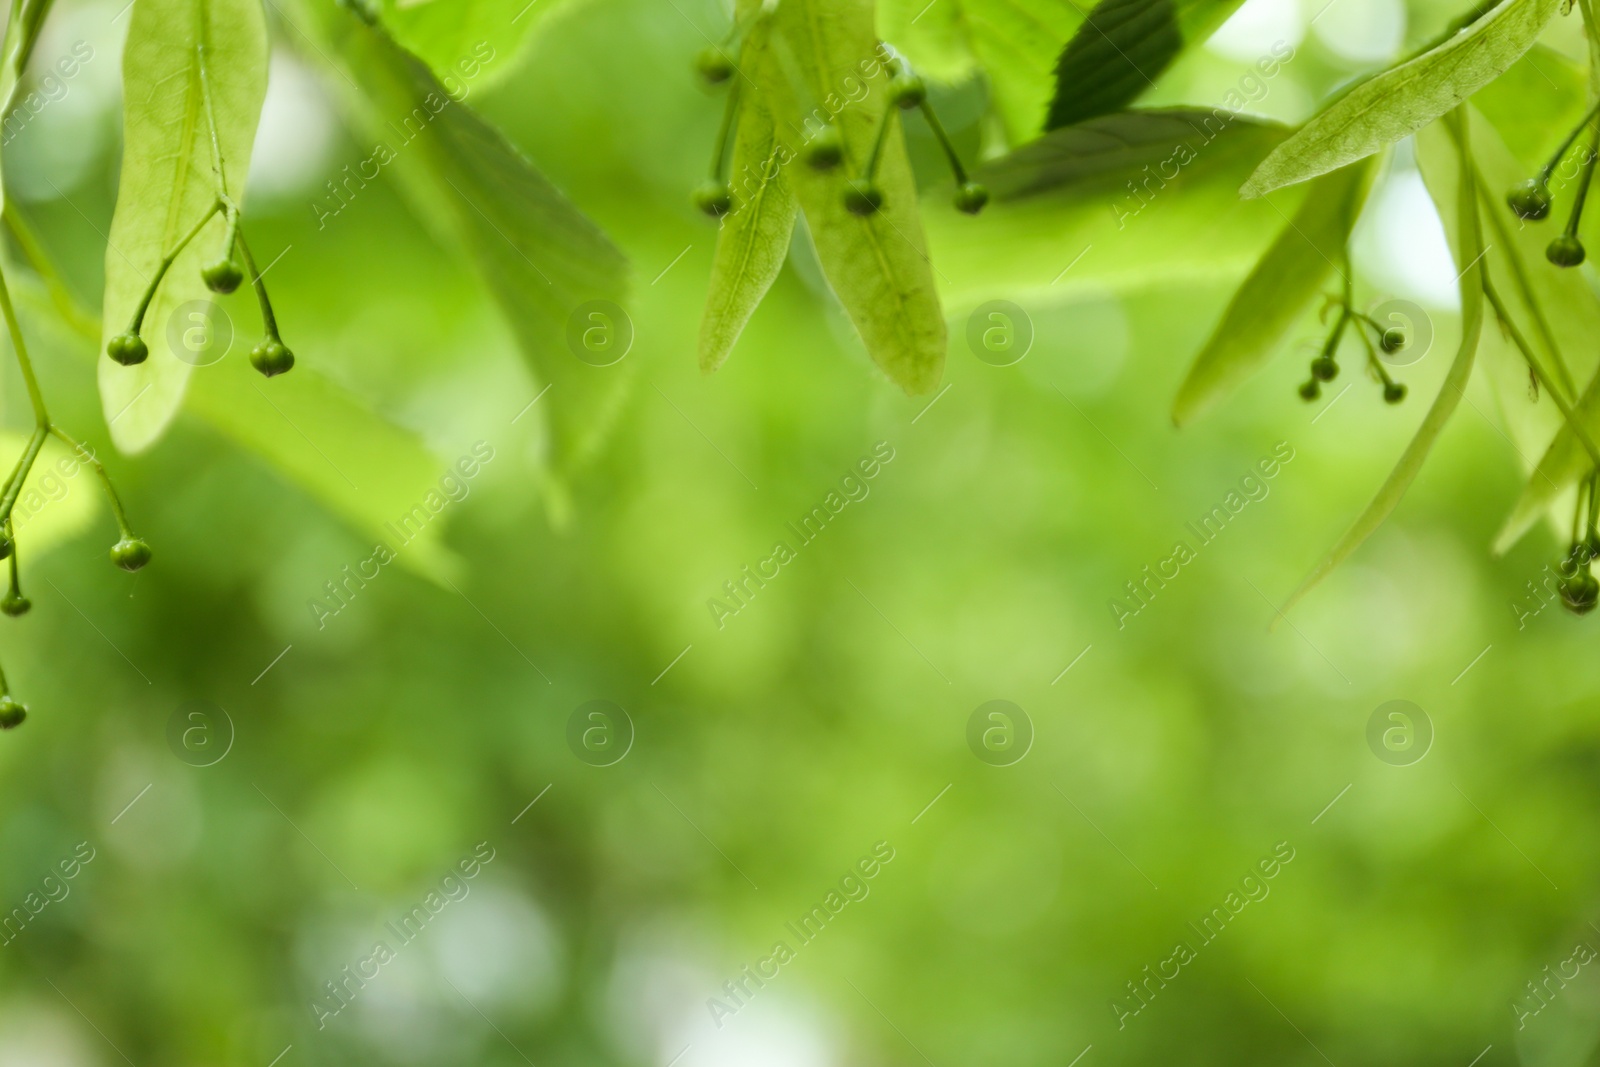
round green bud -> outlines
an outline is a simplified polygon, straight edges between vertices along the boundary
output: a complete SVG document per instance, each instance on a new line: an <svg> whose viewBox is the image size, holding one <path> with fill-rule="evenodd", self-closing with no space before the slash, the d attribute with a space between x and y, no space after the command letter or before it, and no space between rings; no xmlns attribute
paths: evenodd
<svg viewBox="0 0 1600 1067"><path fill-rule="evenodd" d="M909 110L920 106L926 99L927 93L926 84L920 76L907 72L895 74L891 80L889 90L891 100L900 108Z"/></svg>
<svg viewBox="0 0 1600 1067"><path fill-rule="evenodd" d="M733 203L732 189L726 182L713 178L705 181L694 191L693 198L695 206L708 216L720 219L731 211Z"/></svg>
<svg viewBox="0 0 1600 1067"><path fill-rule="evenodd" d="M1552 241L1547 247L1546 253L1548 261L1560 267L1575 267L1584 261L1586 254L1582 241L1575 235L1563 234Z"/></svg>
<svg viewBox="0 0 1600 1067"><path fill-rule="evenodd" d="M809 166L820 171L826 171L835 168L843 161L845 144L842 132L836 125L827 124L820 127L803 148L804 157Z"/></svg>
<svg viewBox="0 0 1600 1067"><path fill-rule="evenodd" d="M1392 354L1397 353L1409 343L1409 339L1404 329L1396 325L1383 330L1379 338L1380 347L1385 353Z"/></svg>
<svg viewBox="0 0 1600 1067"><path fill-rule="evenodd" d="M881 209L884 199L881 189L874 183L869 180L852 181L844 192L843 201L845 206L851 213L861 217L869 217Z"/></svg>
<svg viewBox="0 0 1600 1067"><path fill-rule="evenodd" d="M25 615L31 608L31 600L19 594L8 593L0 602L0 611L6 615L13 618Z"/></svg>
<svg viewBox="0 0 1600 1067"><path fill-rule="evenodd" d="M293 367L295 359L291 351L277 339L268 338L254 347L250 354L250 362L260 373L269 378L285 373Z"/></svg>
<svg viewBox="0 0 1600 1067"><path fill-rule="evenodd" d="M137 365L148 359L148 347L138 333L126 332L111 338L107 345L107 355L116 362L125 366Z"/></svg>
<svg viewBox="0 0 1600 1067"><path fill-rule="evenodd" d="M210 290L216 293L225 295L230 294L237 290L243 280L243 273L239 266L230 258L225 257L214 262L202 269L202 279Z"/></svg>
<svg viewBox="0 0 1600 1067"><path fill-rule="evenodd" d="M10 730L20 725L27 718L27 707L8 695L0 698L0 730Z"/></svg>
<svg viewBox="0 0 1600 1067"><path fill-rule="evenodd" d="M1407 395L1407 387L1400 383L1391 382L1384 385L1383 396L1386 403L1393 405L1401 403Z"/></svg>
<svg viewBox="0 0 1600 1067"><path fill-rule="evenodd" d="M116 543L110 551L110 558L115 565L128 572L137 572L149 563L152 557L152 552L148 544L140 538L124 538Z"/></svg>
<svg viewBox="0 0 1600 1067"><path fill-rule="evenodd" d="M1315 401L1320 396L1321 390L1320 383L1314 378L1302 384L1299 388L1299 394L1303 400L1308 402Z"/></svg>
<svg viewBox="0 0 1600 1067"><path fill-rule="evenodd" d="M1552 201L1548 187L1537 179L1529 179L1510 190L1507 196L1508 205L1516 216L1525 221L1539 221L1545 219L1550 213Z"/></svg>
<svg viewBox="0 0 1600 1067"><path fill-rule="evenodd" d="M989 193L985 186L977 182L967 181L960 185L956 193L954 204L959 211L970 215L974 215L980 212L989 201Z"/></svg>
<svg viewBox="0 0 1600 1067"><path fill-rule="evenodd" d="M1310 367L1314 379L1320 381L1331 381L1338 375L1338 366L1331 356L1319 356L1311 362Z"/></svg>
<svg viewBox="0 0 1600 1067"><path fill-rule="evenodd" d="M705 84L718 85L727 82L735 73L733 63L721 49L713 45L705 48L698 53L694 62L696 73Z"/></svg>
<svg viewBox="0 0 1600 1067"><path fill-rule="evenodd" d="M1563 606L1570 612L1576 615L1584 615L1593 610L1600 598L1600 582L1586 569L1569 578L1559 580L1558 587Z"/></svg>

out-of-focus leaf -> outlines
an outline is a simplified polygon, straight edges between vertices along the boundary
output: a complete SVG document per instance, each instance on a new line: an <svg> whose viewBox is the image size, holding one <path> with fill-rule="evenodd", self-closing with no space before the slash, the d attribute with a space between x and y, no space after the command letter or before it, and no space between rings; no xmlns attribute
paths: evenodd
<svg viewBox="0 0 1600 1067"><path fill-rule="evenodd" d="M1190 157L1183 141L1174 142L1161 160L1145 169L1079 172L1055 187L1031 187L1025 196L994 202L977 218L961 215L949 206L947 188L929 193L923 212L944 298L958 315L990 299L1005 297L1023 304L1063 302L1081 291L1132 290L1160 283L1213 284L1245 276L1283 225L1283 213L1296 211L1302 190L1290 190L1268 202L1243 202L1237 196L1238 183L1285 134L1280 127L1235 121L1208 143L1196 147L1188 164L1179 166L1176 160ZM979 172L987 182L993 173L1028 173L1002 158ZM1047 140L1065 136L1070 131L1056 131Z"/></svg>
<svg viewBox="0 0 1600 1067"><path fill-rule="evenodd" d="M699 362L703 371L714 371L724 361L786 260L799 208L786 173L784 150L776 135L773 116L759 100L747 99L742 107L731 159L735 202L733 211L724 218L717 242L699 339ZM766 33L752 31L744 46L743 59L748 64L766 44Z"/></svg>
<svg viewBox="0 0 1600 1067"><path fill-rule="evenodd" d="M1495 191L1508 188L1525 177L1524 167L1506 150L1494 126L1475 113L1473 139L1490 250L1485 260L1487 270L1510 314L1556 379L1556 385L1596 433L1595 412L1578 402L1576 383L1590 381L1597 363L1593 340L1600 335L1600 304L1581 272L1554 268L1543 255L1550 234L1549 228L1520 224ZM1533 394L1528 366L1518 349L1491 330L1485 340L1484 362L1511 440L1532 477L1516 507L1537 509L1540 499L1547 511L1587 468L1586 464L1561 465L1556 459L1562 437L1573 438L1560 411L1545 389ZM1501 537L1509 536L1517 521L1514 515ZM1510 547L1511 541L1497 542L1498 551ZM1538 461L1540 456L1550 458L1550 466Z"/></svg>
<svg viewBox="0 0 1600 1067"><path fill-rule="evenodd" d="M9 115L25 67L37 41L40 27L54 0L12 0L3 38L0 42L0 116ZM0 180L0 204L4 203L4 185Z"/></svg>
<svg viewBox="0 0 1600 1067"><path fill-rule="evenodd" d="M1461 107L1439 126L1430 127L1418 140L1419 164L1442 217L1451 212L1455 218L1452 249L1457 264L1464 264L1459 280L1462 325L1459 347L1438 394L1409 445L1369 505L1282 606L1280 618L1376 531L1403 499L1463 396L1473 368L1483 325L1484 308L1482 252L1484 248L1465 107ZM1456 179L1451 191L1448 176L1453 166Z"/></svg>
<svg viewBox="0 0 1600 1067"><path fill-rule="evenodd" d="M632 360L603 366L580 360L569 340L572 318L593 300L621 304L626 286L626 261L605 235L491 126L448 93L425 64L399 47L382 28L336 12L333 35L337 48L366 92L383 143L398 166L411 168L428 208L443 211L507 316L536 377L551 390L547 402L557 463L570 473L594 456L621 411L632 376ZM599 310L612 344L631 334L631 324L615 321L615 311ZM579 335L591 321L584 312Z"/></svg>
<svg viewBox="0 0 1600 1067"><path fill-rule="evenodd" d="M116 208L108 238L102 325L105 340L127 328L160 262L210 209L223 185L236 202L241 200L267 81L268 43L264 13L258 0L139 0L133 7L123 62L124 150ZM220 253L226 223L220 214L176 257L144 319L142 335L150 351L147 361L129 368L103 357L98 370L102 404L116 445L125 452L141 452L159 439L179 409L192 366L172 353L167 325L182 304L209 297L199 268ZM216 174L210 116L214 116L224 175Z"/></svg>
<svg viewBox="0 0 1600 1067"><path fill-rule="evenodd" d="M1529 178L1548 158L1564 136L1579 122L1587 106L1589 87L1586 69L1544 45L1536 45L1499 77L1477 93L1472 100L1473 107L1484 116L1525 171L1518 180ZM1485 191L1499 198L1508 190L1492 185ZM1540 115L1537 122L1527 121L1530 112Z"/></svg>
<svg viewBox="0 0 1600 1067"><path fill-rule="evenodd" d="M773 100L779 135L792 155L799 152L804 122L814 103L838 95L835 87L858 81L868 89L862 102L843 108L834 120L845 139L845 163L830 174L801 164L788 167L788 174L809 225L818 258L831 285L858 330L873 361L893 380L913 396L931 391L940 380L946 349L946 328L927 252L914 180L900 131L892 128L884 141L876 181L883 194L882 209L865 218L853 214L844 206L845 175L859 174L872 151L881 117L890 109L889 122L899 124L899 112L888 103L887 80L878 57L871 0L785 0L770 17L771 47L742 68Z"/></svg>
<svg viewBox="0 0 1600 1067"><path fill-rule="evenodd" d="M1531 48L1556 11L1562 0L1504 0L1488 14L1442 44L1363 83L1318 114L1270 155L1240 191L1245 197L1255 197L1288 184L1304 181L1365 157L1431 123L1504 72Z"/></svg>
<svg viewBox="0 0 1600 1067"><path fill-rule="evenodd" d="M458 560L442 544L444 521L434 521L445 500L438 483L446 468L414 435L374 413L369 406L308 367L298 366L291 373L266 382L238 352L216 364L196 371L186 407L244 449L252 453L358 531L386 544L406 567L436 580L457 576Z"/></svg>
<svg viewBox="0 0 1600 1067"><path fill-rule="evenodd" d="M1180 160L1199 156L1219 136L1239 137L1239 130L1262 127L1261 122L1211 110L1182 108L1125 111L1093 118L1079 124L1050 131L1041 138L983 166L982 177L997 198L1015 198L1041 190L1100 180L1117 184L1146 178L1141 168L1152 167L1159 181L1161 163L1170 162L1169 170L1189 165Z"/></svg>
<svg viewBox="0 0 1600 1067"><path fill-rule="evenodd" d="M12 523L21 559L29 562L85 530L99 509L98 502L102 488L93 470L78 460L74 452L52 436L47 441L34 465L12 512ZM0 466L9 471L13 469L29 439L27 434L8 432L0 435Z"/></svg>
<svg viewBox="0 0 1600 1067"><path fill-rule="evenodd" d="M1059 0L940 0L930 7L926 0L882 0L879 18L884 38L905 51L913 64L927 64L929 72L949 80L967 72L962 62L964 51L977 59L988 77L994 104L1012 145L1031 141L1042 129L1055 84L1055 68L1064 47L1084 21L1081 6Z"/></svg>
<svg viewBox="0 0 1600 1067"><path fill-rule="evenodd" d="M1177 425L1186 424L1258 371L1274 354L1343 257L1346 244L1365 203L1377 169L1376 156L1315 179L1298 211L1232 299L1218 326L1197 357L1174 402L1173 419Z"/></svg>
<svg viewBox="0 0 1600 1067"><path fill-rule="evenodd" d="M383 21L401 45L428 64L447 89L459 99L468 90L491 84L512 71L518 54L550 18L575 6L581 0L383 0Z"/></svg>

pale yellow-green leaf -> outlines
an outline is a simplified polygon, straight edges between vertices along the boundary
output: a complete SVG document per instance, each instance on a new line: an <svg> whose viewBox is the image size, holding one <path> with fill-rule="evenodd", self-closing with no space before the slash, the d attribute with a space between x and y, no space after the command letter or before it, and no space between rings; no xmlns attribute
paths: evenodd
<svg viewBox="0 0 1600 1067"><path fill-rule="evenodd" d="M1461 271L1459 282L1462 321L1459 347L1439 391L1417 431L1394 468L1367 507L1282 606L1279 619L1369 538L1398 506L1430 454L1443 429L1461 401L1471 375L1483 325L1484 308L1482 251L1484 246L1479 220L1476 186L1470 163L1471 149L1464 107L1454 112L1445 123L1427 129L1419 140L1419 160L1442 214L1453 210L1456 219L1453 253ZM1439 165L1446 160L1453 164L1455 176L1451 196L1443 192L1449 182L1449 167ZM1449 134L1439 127L1448 125Z"/></svg>
<svg viewBox="0 0 1600 1067"><path fill-rule="evenodd" d="M102 341L128 328L134 312L162 260L206 213L226 182L228 194L241 199L266 86L268 47L265 19L259 0L134 0L123 61L124 149L117 203L108 238ZM168 330L182 305L211 296L200 278L200 268L221 253L225 226L220 215L175 259L141 325L150 356L144 363L126 368L103 356L98 367L103 408L116 445L125 452L141 452L160 438L179 408L193 366L173 354ZM225 173L215 173L211 113ZM211 104L208 115L202 79L203 61Z"/></svg>
<svg viewBox="0 0 1600 1067"><path fill-rule="evenodd" d="M1363 83L1322 111L1266 158L1240 191L1245 197L1256 197L1283 186L1304 181L1370 155L1431 123L1503 73L1532 47L1559 7L1562 0L1504 0L1488 14L1438 46Z"/></svg>
<svg viewBox="0 0 1600 1067"><path fill-rule="evenodd" d="M383 0L383 20L398 42L427 63L443 84L455 95L462 96L493 83L510 74L523 50L551 18L577 7L582 0Z"/></svg>
<svg viewBox="0 0 1600 1067"><path fill-rule="evenodd" d="M879 59L871 0L785 0L772 16L772 46L766 59L743 67L772 103L780 139L796 157L803 144L806 115L844 97L847 85L861 85L862 100L844 105L834 119L845 139L845 163L833 172L822 173L802 164L791 165L787 171L806 217L823 271L861 336L870 357L894 381L913 396L933 391L940 379L946 351L946 328L927 251L915 184L894 110L876 176L884 199L882 210L863 219L844 207L845 175L859 174L870 154L881 117L891 108L887 94L888 77Z"/></svg>
<svg viewBox="0 0 1600 1067"><path fill-rule="evenodd" d="M1174 401L1173 418L1178 426L1189 422L1254 374L1271 359L1331 275L1350 269L1344 263L1345 246L1368 195L1377 169L1375 158L1361 161L1316 179L1296 213L1232 299L1217 328L1197 356Z"/></svg>
<svg viewBox="0 0 1600 1067"><path fill-rule="evenodd" d="M71 539L84 531L98 512L103 486L92 468L78 459L76 453L53 437L47 440L27 479L12 511L11 520L21 561L34 561L58 544ZM0 435L0 468L11 471L27 445L28 434L7 432ZM114 528L108 521L105 535L107 548L115 539Z"/></svg>
<svg viewBox="0 0 1600 1067"><path fill-rule="evenodd" d="M787 256L799 206L789 182L786 151L777 137L773 116L757 94L748 93L740 114L730 165L735 209L723 219L716 247L700 331L699 360L702 371L712 372L726 359L757 306L779 274ZM747 34L741 63L751 65L766 48L768 25L764 23Z"/></svg>

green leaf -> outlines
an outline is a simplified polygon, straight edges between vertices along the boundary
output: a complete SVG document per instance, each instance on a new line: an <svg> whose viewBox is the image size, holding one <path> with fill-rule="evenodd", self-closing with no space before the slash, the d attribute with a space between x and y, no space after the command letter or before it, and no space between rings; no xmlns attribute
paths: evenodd
<svg viewBox="0 0 1600 1067"><path fill-rule="evenodd" d="M459 560L442 545L443 523L433 518L445 506L437 483L448 470L415 436L374 413L368 405L304 365L268 382L243 359L236 355L195 373L186 408L244 449L262 458L267 464L357 531L382 542L397 554L399 563L436 581L459 577Z"/></svg>
<svg viewBox="0 0 1600 1067"><path fill-rule="evenodd" d="M787 256L799 207L786 173L784 148L777 137L773 116L759 99L747 99L741 111L731 162L735 199L734 210L723 220L715 252L699 339L699 360L702 371L714 371L725 360L757 306L779 274ZM748 65L765 47L765 31L752 31L745 43L742 60Z"/></svg>
<svg viewBox="0 0 1600 1067"><path fill-rule="evenodd" d="M1544 45L1536 45L1501 76L1472 97L1472 106L1493 126L1497 134L1525 170L1518 180L1531 176L1545 162L1567 132L1577 125L1589 104L1589 87L1586 69ZM1487 191L1497 197L1508 190L1491 184ZM1530 112L1540 117L1536 122L1527 121Z"/></svg>
<svg viewBox="0 0 1600 1067"><path fill-rule="evenodd" d="M491 126L465 105L452 99L426 65L396 45L382 28L338 12L333 37L365 93L384 152L414 180L407 190L420 199L420 209L446 219L507 316L536 379L551 391L547 403L557 465L571 473L594 457L621 411L633 376L634 360L600 367L580 359L568 338L574 322L579 333L597 321L615 344L632 325L615 321L615 310L585 308L595 300L620 305L626 291L627 263L603 233Z"/></svg>
<svg viewBox="0 0 1600 1067"><path fill-rule="evenodd" d="M981 168L980 178L997 186L1010 182L1018 195L998 200L974 219L950 207L948 188L930 190L923 213L944 296L952 311L962 315L983 302L1003 297L1024 305L1065 302L1085 292L1129 291L1160 284L1215 285L1244 277L1284 225L1281 211L1294 212L1304 190L1291 190L1271 201L1240 201L1238 184L1285 133L1281 127L1236 121L1209 135L1150 142L1148 147L1165 146L1153 163L1139 149L1124 157L1121 169L1088 164L1076 166L1069 151L1051 163L1048 148L1058 142L1073 143L1070 128ZM1096 120L1137 130L1138 124L1132 116ZM1037 172L1056 168L1060 183L1045 184Z"/></svg>
<svg viewBox="0 0 1600 1067"><path fill-rule="evenodd" d="M1344 257L1346 244L1369 194L1377 169L1375 156L1316 179L1297 212L1233 298L1217 328L1198 355L1174 401L1173 420L1180 426L1188 423L1259 370L1272 357Z"/></svg>
<svg viewBox="0 0 1600 1067"><path fill-rule="evenodd" d="M954 82L971 70L969 56L985 69L994 105L1011 144L1021 144L1035 138L1042 129L1055 86L1055 68L1064 47L1084 21L1081 9L1075 4L1052 0L940 0L931 6L924 0L881 0L880 21L884 38L905 51L909 60L930 75Z"/></svg>
<svg viewBox="0 0 1600 1067"><path fill-rule="evenodd" d="M552 16L573 9L579 0L383 0L382 20L399 44L425 62L454 96L461 97L467 92L493 83L511 72L519 55Z"/></svg>
<svg viewBox="0 0 1600 1067"><path fill-rule="evenodd" d="M1123 111L1090 119L1075 125L1052 130L1039 139L981 167L981 177L998 199L1017 198L1042 190L1085 185L1122 187L1126 181L1144 178L1144 167L1155 169L1172 160L1169 168L1188 166L1177 158L1199 155L1226 130L1236 138L1241 130L1257 130L1269 127L1287 133L1279 126L1202 109L1177 108ZM1178 146L1187 146L1189 152L1180 154Z"/></svg>
<svg viewBox="0 0 1600 1067"><path fill-rule="evenodd" d="M1190 43L1206 37L1240 5L1240 0L1100 0L1065 48L1055 69L1056 86L1045 128L1056 129L1120 110L1146 91Z"/></svg>
<svg viewBox="0 0 1600 1067"><path fill-rule="evenodd" d="M210 209L222 189L213 160L212 129L202 79L202 57L228 194L241 201L267 80L268 44L264 15L258 0L136 0L123 59L124 151L117 202L108 240L103 321L104 341L126 329L161 261ZM158 441L180 406L192 367L171 352L167 327L182 304L210 297L200 277L200 266L218 255L224 239L224 219L219 215L176 257L144 319L143 335L150 352L146 362L127 368L104 357L99 364L99 381L103 407L115 444L125 452L140 452Z"/></svg>
<svg viewBox="0 0 1600 1067"><path fill-rule="evenodd" d="M778 121L778 136L790 153L797 155L804 141L805 116L844 85L860 83L868 90L862 102L843 108L835 120L845 139L845 162L832 173L821 173L803 164L791 165L787 171L805 214L822 269L860 334L872 359L893 380L913 396L931 391L941 378L947 343L946 328L927 252L913 175L900 131L892 128L885 139L876 178L884 200L880 211L863 219L844 207L845 175L860 174L876 140L880 117L898 126L899 110L890 104L874 31L872 0L785 0L771 17L772 49L743 67L771 102Z"/></svg>
<svg viewBox="0 0 1600 1067"><path fill-rule="evenodd" d="M1369 505L1282 606L1279 619L1373 534L1396 508L1428 458L1443 429L1458 406L1471 375L1482 331L1484 308L1482 255L1484 244L1479 222L1476 186L1471 165L1472 156L1464 106L1446 120L1455 147L1439 143L1445 136L1436 126L1419 139L1419 159L1442 216L1453 209L1455 218L1453 250L1457 264L1465 263L1459 281L1462 326L1458 351L1439 391L1410 444ZM1445 194L1445 176L1434 172L1428 161L1453 156L1457 177L1452 195Z"/></svg>
<svg viewBox="0 0 1600 1067"><path fill-rule="evenodd" d="M12 524L16 537L19 555L26 566L57 545L83 532L98 512L101 486L91 468L76 459L73 451L51 436L36 461L12 512ZM31 435L7 432L0 435L0 465L10 472L21 456Z"/></svg>
<svg viewBox="0 0 1600 1067"><path fill-rule="evenodd" d="M1531 48L1562 0L1504 0L1489 13L1442 44L1363 83L1326 108L1270 155L1240 191L1244 197L1257 197L1282 186L1304 181L1362 158L1426 126L1502 74Z"/></svg>

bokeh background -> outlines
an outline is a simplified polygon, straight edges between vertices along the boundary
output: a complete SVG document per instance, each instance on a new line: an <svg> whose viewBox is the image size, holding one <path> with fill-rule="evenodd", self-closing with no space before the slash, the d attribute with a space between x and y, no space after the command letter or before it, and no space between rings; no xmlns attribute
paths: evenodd
<svg viewBox="0 0 1600 1067"><path fill-rule="evenodd" d="M282 257L270 278L288 339L313 367L421 436L443 473L477 441L493 458L441 520L461 566L452 584L389 566L331 618L307 602L372 550L369 541L207 425L188 417L152 452L112 454L95 394L91 344L35 318L45 380L60 416L104 455L157 561L137 578L113 570L110 517L81 476L57 508L53 547L27 561L33 615L6 626L1 652L27 726L0 738L0 910L58 895L0 948L0 1065L617 1064L643 1067L1096 1063L1593 1063L1600 1042L1600 989L1578 946L1600 945L1596 624L1528 598L1560 548L1536 530L1514 552L1490 559L1487 546L1524 478L1480 381L1392 522L1290 616L1270 629L1280 603L1382 480L1431 396L1456 328L1450 318L1454 267L1403 149L1385 176L1355 243L1367 293L1415 299L1433 310L1441 337L1408 377L1415 399L1398 410L1359 374L1331 406L1306 406L1294 394L1319 335L1310 316L1289 352L1213 417L1180 432L1167 410L1245 263L1177 275L1163 270L1158 232L1143 251L1148 268L1097 281L1089 259L1056 297L1016 298L1033 324L1032 350L994 367L964 341L970 302L952 298L947 389L909 400L876 374L819 275L804 239L728 365L704 378L693 343L715 234L687 196L704 167L721 104L688 71L703 34L721 36L727 15L706 0L575 0L547 15L526 46L501 58L471 98L629 254L635 379L604 456L557 496L542 465L540 390L465 260L383 179L320 229L312 203L368 143L342 116L323 58L277 6L271 88L251 180L253 242ZM6 147L8 185L88 307L96 307L118 157L120 4L60 1L41 54L87 40L95 57ZM1298 58L1253 108L1286 122L1360 72L1430 35L1453 11L1398 0L1253 0L1206 49L1186 58L1157 90L1161 102L1213 103L1273 41L1292 43ZM1426 755L1403 766L1378 758L1367 725L1380 704L1413 701L1432 725ZM875 448L892 450L868 494L799 548L784 526L820 503ZM1293 456L1213 543L1197 546L1184 526L1217 505L1267 456ZM782 538L796 558L719 628L706 604ZM940 87L936 99L965 150L993 149L980 84ZM981 705L1011 701L1030 744L981 759L968 734ZM803 945L788 928L876 849L893 854ZM1188 926L1235 894L1259 861L1293 857L1208 945ZM1188 539L1197 555L1135 617L1107 604ZM174 716L204 708L232 745L208 766L168 741ZM397 949L327 1017L312 1006L380 940ZM1129 985L1187 940L1197 955L1139 1011ZM723 988L779 943L795 957L740 1001ZM445 884L451 898L409 944L387 928ZM7 424L21 431L28 409L13 367L0 374ZM581 744L597 722L632 741L606 763ZM930 140L911 129L930 186L940 180ZM578 724L581 706L611 701L626 712Z"/></svg>

